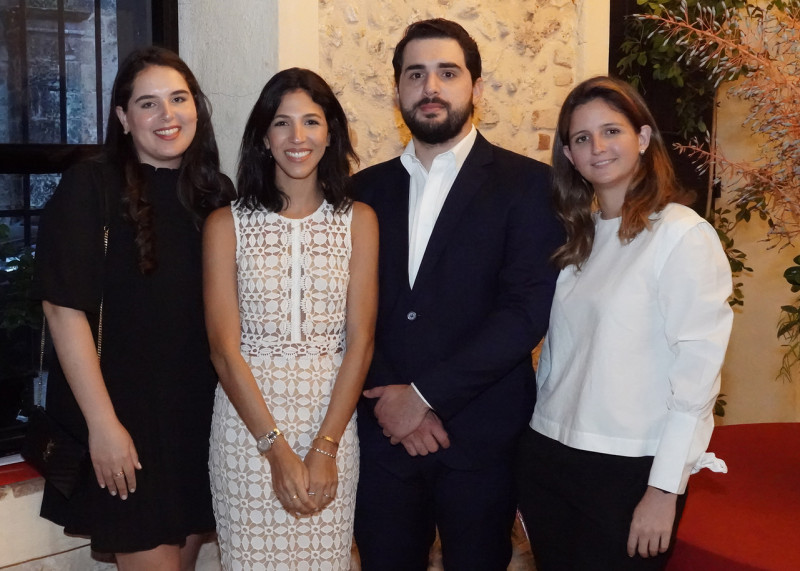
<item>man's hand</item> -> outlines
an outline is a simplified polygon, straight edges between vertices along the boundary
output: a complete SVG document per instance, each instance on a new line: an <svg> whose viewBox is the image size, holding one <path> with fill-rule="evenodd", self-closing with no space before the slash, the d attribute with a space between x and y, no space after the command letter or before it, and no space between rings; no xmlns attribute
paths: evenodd
<svg viewBox="0 0 800 571"><path fill-rule="evenodd" d="M374 409L375 415L379 424L383 429L383 435L401 441L420 426L426 414L430 409L410 385L388 385L370 389L363 392L365 397L378 399Z"/></svg>
<svg viewBox="0 0 800 571"><path fill-rule="evenodd" d="M448 448L450 445L449 437L439 417L431 410L429 410L418 428L403 439L399 440L393 437L390 439L392 444L402 443L409 455L414 456L419 455L424 456L430 453L435 453L441 448Z"/></svg>

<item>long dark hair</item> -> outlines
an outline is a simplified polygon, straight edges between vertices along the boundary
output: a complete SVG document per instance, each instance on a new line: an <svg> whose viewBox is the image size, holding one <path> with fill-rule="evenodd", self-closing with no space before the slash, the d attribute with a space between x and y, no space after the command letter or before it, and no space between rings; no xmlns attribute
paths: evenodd
<svg viewBox="0 0 800 571"><path fill-rule="evenodd" d="M638 133L643 125L649 125L652 130L649 145L639 161L639 167L626 193L621 212L622 218L619 233L620 240L624 243L630 242L643 230L651 227L651 215L660 212L669 202L686 202L689 196L678 185L664 141L652 115L640 94L626 82L613 78L601 76L586 80L574 88L565 100L560 112L552 154L555 209L567 230L567 242L554 252L553 259L560 268L573 264L580 266L590 255L594 238L594 222L592 218L593 188L580 174L564 154L563 147L568 144L571 119L576 108L593 100L600 99L625 116Z"/></svg>
<svg viewBox="0 0 800 571"><path fill-rule="evenodd" d="M197 124L194 138L182 157L177 193L181 202L199 225L211 211L227 203L235 197L235 192L228 178L219 172L219 156L211 120L211 106L190 69L178 55L167 49L159 47L148 47L131 52L119 67L112 91L105 143L105 154L108 161L120 169L124 178L124 188L122 201L125 217L136 227L136 241L139 269L144 274L152 273L157 266L153 208L148 196L145 176L132 137L124 132L116 113L117 106L127 111L137 75L149 66L160 66L174 69L184 78L193 97L197 111Z"/></svg>
<svg viewBox="0 0 800 571"><path fill-rule="evenodd" d="M351 143L346 115L335 95L327 83L317 74L307 69L291 68L276 73L265 85L247 121L241 145L237 179L240 203L252 209L262 206L273 212L280 212L288 206L288 197L275 183L275 162L265 145L264 139L285 94L298 90L304 91L323 109L328 128L330 143L318 165L318 181L325 200L332 204L337 211L348 208L352 201L350 179L351 161L358 164L358 158Z"/></svg>

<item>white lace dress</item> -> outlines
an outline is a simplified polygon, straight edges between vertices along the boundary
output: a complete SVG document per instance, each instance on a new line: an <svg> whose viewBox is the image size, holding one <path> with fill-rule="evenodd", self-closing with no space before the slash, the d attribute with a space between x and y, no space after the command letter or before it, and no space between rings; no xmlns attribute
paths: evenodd
<svg viewBox="0 0 800 571"><path fill-rule="evenodd" d="M324 201L317 211L304 219L287 219L275 213L232 206L237 239L238 291L242 335L241 352L256 378L269 409L293 450L304 458L325 415L344 350L346 297L349 277L351 208L347 213L335 213L333 207ZM349 569L358 467L358 442L353 417L341 439L337 457L339 484L337 497L325 510L310 517L297 518L287 513L272 490L269 463L256 451L255 442L221 387L217 388L214 406L209 463L216 521L223 566L226 570L328 570Z"/></svg>

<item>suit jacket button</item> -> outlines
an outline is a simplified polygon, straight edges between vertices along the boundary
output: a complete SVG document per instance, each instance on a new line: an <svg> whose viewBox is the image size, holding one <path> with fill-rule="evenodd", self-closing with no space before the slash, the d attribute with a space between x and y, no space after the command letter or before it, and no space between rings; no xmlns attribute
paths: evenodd
<svg viewBox="0 0 800 571"><path fill-rule="evenodd" d="M407 315L407 319L410 321L414 321L417 317L417 316L416 312L412 311L409 311Z"/></svg>

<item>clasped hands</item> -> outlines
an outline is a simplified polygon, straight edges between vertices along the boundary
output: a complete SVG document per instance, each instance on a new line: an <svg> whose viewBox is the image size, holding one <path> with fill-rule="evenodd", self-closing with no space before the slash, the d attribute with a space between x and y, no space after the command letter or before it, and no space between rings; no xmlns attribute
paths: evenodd
<svg viewBox="0 0 800 571"><path fill-rule="evenodd" d="M425 403L411 385L386 385L363 391L364 397L377 399L374 410L378 423L383 429L383 434L388 437L393 445L401 443L409 455L414 456L437 452L441 448L448 448L450 444L449 437L439 417Z"/></svg>
<svg viewBox="0 0 800 571"><path fill-rule="evenodd" d="M298 517L312 515L322 510L335 499L338 486L338 473L335 459L310 449L303 460L296 454L285 440L281 437L267 455L271 470L274 491L286 511ZM335 449L329 451L335 454ZM322 444L317 443L321 448Z"/></svg>

